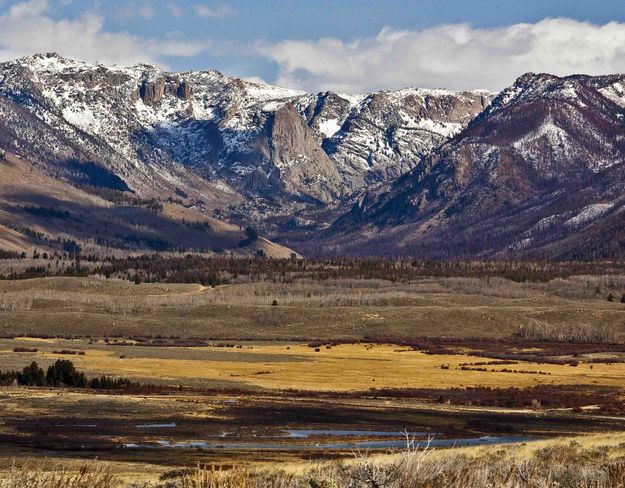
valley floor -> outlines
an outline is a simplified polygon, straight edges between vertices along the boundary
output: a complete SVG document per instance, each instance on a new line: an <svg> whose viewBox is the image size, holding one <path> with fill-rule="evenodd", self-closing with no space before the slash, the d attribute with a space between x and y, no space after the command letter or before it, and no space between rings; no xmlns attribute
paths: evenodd
<svg viewBox="0 0 625 488"><path fill-rule="evenodd" d="M531 468L555 481L581 473L564 473L565 457L548 463L558 448L603 479L623 460L625 401L625 304L605 299L605 291L619 296L625 288L625 278L618 276L576 276L542 283L515 283L504 279L428 278L402 284L371 280L336 280L283 283L243 283L214 287L178 284L134 284L94 277L0 281L0 361L2 372L17 371L34 362L45 369L59 359L69 360L90 379L104 375L131 380L128 387L109 390L57 387L0 386L0 467L6 480L21 476L20 467L44 477L63 464L71 471L96 458L118 480L176 486L239 486L221 481L231 475L248 480L242 486L261 486L265 476L287 476L290 481L282 486L303 486L307 476L339 480L361 476L368 469L383 477L399 471L427 480L436 472L476 478L472 465L501 483L507 469L518 487L520 470ZM429 469L416 474L416 461L428 445L434 449L420 465ZM198 464L228 469L220 474L194 469ZM397 481L380 486L421 486ZM451 466L464 466L465 472L452 474ZM193 484L184 477L194 476L205 484ZM212 476L224 478L214 485L205 480ZM443 484L434 486L484 486Z"/></svg>

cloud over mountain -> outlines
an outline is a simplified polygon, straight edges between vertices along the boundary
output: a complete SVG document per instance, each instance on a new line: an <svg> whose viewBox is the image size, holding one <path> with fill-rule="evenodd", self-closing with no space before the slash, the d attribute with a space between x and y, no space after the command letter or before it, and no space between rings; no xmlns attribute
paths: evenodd
<svg viewBox="0 0 625 488"><path fill-rule="evenodd" d="M106 29L104 17L94 12L85 12L73 18L56 19L49 13L51 9L48 0L30 0L15 4L0 16L0 60L6 60L38 52L56 51L68 57L112 64L132 64L147 62L159 65L166 65L164 57L188 57L198 55L210 46L210 42L206 40L190 40L176 37L161 39L148 39L126 32L113 32Z"/></svg>
<svg viewBox="0 0 625 488"><path fill-rule="evenodd" d="M407 86L440 87L455 89L502 89L523 72L547 72L559 75L574 73L599 74L625 71L625 23L611 22L601 25L564 18L549 18L533 24L523 23L488 29L475 28L468 24L449 24L416 31L385 28L376 37L356 39L348 42L335 38L324 38L316 40L287 40L270 44L261 43L257 45L257 52L278 64L280 71L276 84L308 90L332 90L346 92L361 92L376 89L395 89Z"/></svg>

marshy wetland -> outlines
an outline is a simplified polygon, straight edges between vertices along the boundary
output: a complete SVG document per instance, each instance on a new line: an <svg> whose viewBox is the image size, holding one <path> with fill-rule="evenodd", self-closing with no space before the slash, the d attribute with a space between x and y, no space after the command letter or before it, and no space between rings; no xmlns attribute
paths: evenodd
<svg viewBox="0 0 625 488"><path fill-rule="evenodd" d="M521 453L564 440L584 443L625 438L623 418L625 414L625 305L619 301L625 287L625 275L614 273L561 276L522 282L502 276L430 276L396 280L333 277L315 280L308 277L258 281L240 279L214 286L178 283L133 283L114 276L54 277L0 281L0 371L18 371L34 362L45 369L60 359L69 361L88 378L111 377L129 380L125 388L105 389L10 385L0 387L0 468L4 474L34 460L42 466L75 466L95 458L126 483L151 480L198 465L250 470L280 467L299 474L315 467L354 462L354 452L365 452L384 463L397 458L407 444L444 453L495 453L513 443Z"/></svg>

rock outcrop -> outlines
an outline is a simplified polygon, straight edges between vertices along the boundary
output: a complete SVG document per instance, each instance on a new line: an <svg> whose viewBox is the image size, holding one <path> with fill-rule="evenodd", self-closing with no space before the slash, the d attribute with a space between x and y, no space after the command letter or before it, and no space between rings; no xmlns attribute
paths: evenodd
<svg viewBox="0 0 625 488"><path fill-rule="evenodd" d="M158 80L154 81L143 80L139 93L141 98L145 104L153 104L159 102L163 97L165 93L165 82L162 78Z"/></svg>
<svg viewBox="0 0 625 488"><path fill-rule="evenodd" d="M317 142L312 129L308 126L291 103L287 103L272 115L269 126L271 159L274 165L275 180L280 181L283 188L290 193L298 194L316 199L325 203L331 202L341 194L341 178L335 166Z"/></svg>

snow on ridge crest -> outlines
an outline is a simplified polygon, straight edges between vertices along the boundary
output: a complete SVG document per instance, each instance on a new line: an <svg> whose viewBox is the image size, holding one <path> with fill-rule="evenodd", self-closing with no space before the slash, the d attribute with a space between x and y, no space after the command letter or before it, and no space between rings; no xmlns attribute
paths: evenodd
<svg viewBox="0 0 625 488"><path fill-rule="evenodd" d="M178 164L220 172L231 167L236 174L244 167L247 174L255 166L267 171L267 159L272 157L271 152L258 153L257 141L271 133L272 115L290 103L313 133L322 159L327 155L341 176L349 192L365 186L369 177L375 182L396 177L412 168L430 149L461 130L468 121L483 110L484 99L491 100L485 93L458 92L414 88L357 95L326 93L315 94L226 76L217 71L169 72L148 64L129 66L108 66L67 59L55 54L39 54L0 64L0 79L12 78L8 84L0 83L0 91L17 93L25 81L34 82L40 105L34 109L40 118L59 117L67 123L60 129L77 141L83 136L73 133L72 126L108 145L135 167L145 167L146 163L159 165L159 172L167 172L165 167ZM291 160L280 163L307 164L307 158L298 158L294 151Z"/></svg>

